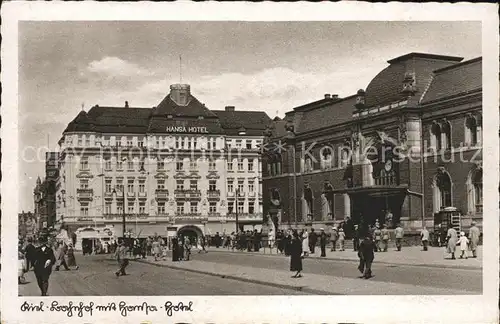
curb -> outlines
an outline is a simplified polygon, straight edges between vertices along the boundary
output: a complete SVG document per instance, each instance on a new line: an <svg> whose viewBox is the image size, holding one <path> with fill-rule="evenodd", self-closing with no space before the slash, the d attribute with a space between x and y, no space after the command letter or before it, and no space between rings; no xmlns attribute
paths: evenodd
<svg viewBox="0 0 500 324"><path fill-rule="evenodd" d="M167 264L162 264L154 263L150 261L146 261L141 259L130 260L141 263L148 264L159 267L163 267L172 269L177 270L181 270L189 272L201 274L227 279L250 283L268 286L284 289L299 291L319 295L343 295L341 294L332 293L320 290L313 289L303 286L296 286L284 284L279 284L271 282L261 280L244 278L233 275L224 275L208 271L199 270L180 267Z"/></svg>
<svg viewBox="0 0 500 324"><path fill-rule="evenodd" d="M460 266L456 265L446 265L424 264L398 263L383 261L375 261L374 263L378 264L382 264L396 266L413 266L418 267L441 268L448 268L462 270L478 270L482 271L482 267L479 267L467 265ZM287 257L279 254L252 254L252 252L248 253L232 251L213 250L209 250L209 252L220 253L226 253L239 254L245 256L250 256L279 257ZM312 259L328 261L356 262L359 260L344 258L325 258L314 256L309 256L305 259Z"/></svg>

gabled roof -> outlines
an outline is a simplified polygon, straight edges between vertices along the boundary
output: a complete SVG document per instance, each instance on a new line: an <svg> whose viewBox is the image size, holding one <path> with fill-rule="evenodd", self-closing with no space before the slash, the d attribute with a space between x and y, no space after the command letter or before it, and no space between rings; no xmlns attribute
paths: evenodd
<svg viewBox="0 0 500 324"><path fill-rule="evenodd" d="M422 104L430 103L435 101L449 98L458 95L478 91L482 89L482 57L471 59L471 60L441 69L435 70L432 80L421 101Z"/></svg>

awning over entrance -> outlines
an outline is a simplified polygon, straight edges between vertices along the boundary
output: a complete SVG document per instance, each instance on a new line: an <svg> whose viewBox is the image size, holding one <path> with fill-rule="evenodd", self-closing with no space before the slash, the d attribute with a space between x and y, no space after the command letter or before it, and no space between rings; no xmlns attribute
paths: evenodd
<svg viewBox="0 0 500 324"><path fill-rule="evenodd" d="M333 194L342 194L346 193L350 195L363 194L372 197L385 197L396 196L404 194L408 194L408 186L379 186L375 185L371 186L348 188L332 190Z"/></svg>

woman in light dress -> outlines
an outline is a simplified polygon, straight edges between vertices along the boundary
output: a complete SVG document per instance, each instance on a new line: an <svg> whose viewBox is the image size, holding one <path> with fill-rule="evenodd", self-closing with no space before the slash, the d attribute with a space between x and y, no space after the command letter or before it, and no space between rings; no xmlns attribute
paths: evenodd
<svg viewBox="0 0 500 324"><path fill-rule="evenodd" d="M461 232L460 234L460 238L459 238L457 243L460 247L461 252L460 259L464 258L465 255L465 259L468 259L468 247L469 241L467 237L465 236L465 232Z"/></svg>
<svg viewBox="0 0 500 324"><path fill-rule="evenodd" d="M302 235L302 252L304 257L308 256L309 246L309 236L307 231L304 231Z"/></svg>
<svg viewBox="0 0 500 324"><path fill-rule="evenodd" d="M75 270L78 270L79 268L76 262L76 260L74 252L74 248L72 243L69 243L67 253L67 263L68 267L74 267Z"/></svg>

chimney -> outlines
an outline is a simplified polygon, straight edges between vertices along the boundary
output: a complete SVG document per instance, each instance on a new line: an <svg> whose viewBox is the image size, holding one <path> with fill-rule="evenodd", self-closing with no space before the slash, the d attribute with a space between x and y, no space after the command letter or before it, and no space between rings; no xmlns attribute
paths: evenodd
<svg viewBox="0 0 500 324"><path fill-rule="evenodd" d="M331 95L329 94L325 94L324 97L326 99L330 99L331 97Z"/></svg>
<svg viewBox="0 0 500 324"><path fill-rule="evenodd" d="M125 101L125 108L129 108L129 104L128 101Z"/></svg>
<svg viewBox="0 0 500 324"><path fill-rule="evenodd" d="M170 97L177 105L182 106L187 106L190 100L190 85L186 84L174 84L170 86Z"/></svg>
<svg viewBox="0 0 500 324"><path fill-rule="evenodd" d="M339 95L338 97L338 94L332 94L331 97L333 99L338 99Z"/></svg>
<svg viewBox="0 0 500 324"><path fill-rule="evenodd" d="M226 106L225 109L225 111L235 111L235 106Z"/></svg>

